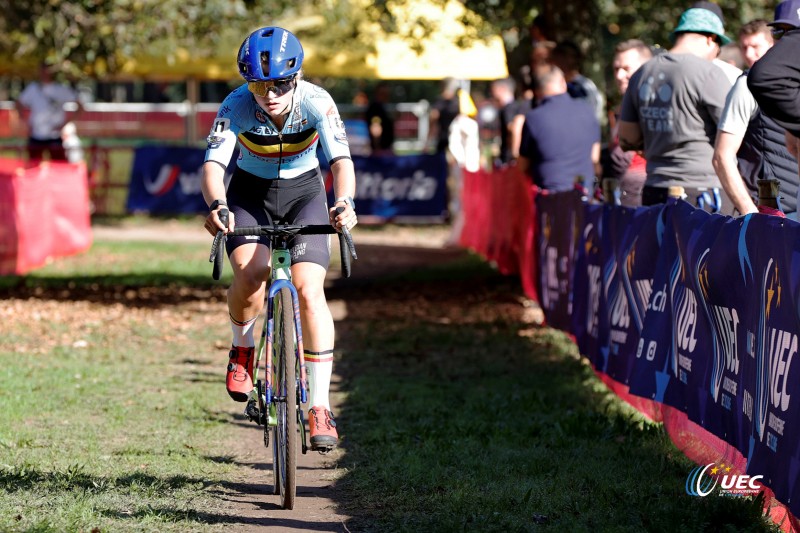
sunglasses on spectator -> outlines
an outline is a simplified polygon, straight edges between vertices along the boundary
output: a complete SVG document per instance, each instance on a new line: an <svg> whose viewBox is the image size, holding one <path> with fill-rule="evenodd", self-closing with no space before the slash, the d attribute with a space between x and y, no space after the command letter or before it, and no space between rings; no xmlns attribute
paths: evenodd
<svg viewBox="0 0 800 533"><path fill-rule="evenodd" d="M248 90L255 95L261 97L266 97L269 91L275 92L274 93L277 98L287 93L295 87L295 77L294 77L266 81L258 81L248 82Z"/></svg>
<svg viewBox="0 0 800 533"><path fill-rule="evenodd" d="M789 31L796 29L795 27L791 26L784 26L782 27L774 26L770 29L774 40L779 40Z"/></svg>

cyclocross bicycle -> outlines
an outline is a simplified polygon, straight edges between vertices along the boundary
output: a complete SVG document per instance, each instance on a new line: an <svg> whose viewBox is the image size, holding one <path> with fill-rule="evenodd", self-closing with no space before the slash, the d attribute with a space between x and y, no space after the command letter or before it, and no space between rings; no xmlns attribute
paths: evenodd
<svg viewBox="0 0 800 533"><path fill-rule="evenodd" d="M288 243L293 236L301 234L338 234L343 276L350 277L350 258L357 258L351 234L345 227L340 234L330 225L264 225L260 226L237 227L227 235L246 236L265 236L269 238L271 251L271 270L268 290L265 299L265 317L253 372L254 389L251 393L245 408L245 416L264 427L264 446L269 447L271 432L273 454L274 494L280 494L282 508L293 509L296 491L296 464L299 432L302 454L308 451L304 416L301 404L307 403L307 381L297 292L291 280L291 258ZM213 279L220 280L223 264L223 232L219 230L213 241L209 260L214 262ZM263 382L259 377L259 369L262 358L265 362ZM221 212L220 220L227 226L227 212L224 220ZM345 209L340 207L336 211L340 213Z"/></svg>

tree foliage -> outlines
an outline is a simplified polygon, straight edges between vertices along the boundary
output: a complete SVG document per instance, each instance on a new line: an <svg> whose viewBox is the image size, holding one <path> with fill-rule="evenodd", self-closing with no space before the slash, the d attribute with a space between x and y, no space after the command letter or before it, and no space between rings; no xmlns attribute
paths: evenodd
<svg viewBox="0 0 800 533"><path fill-rule="evenodd" d="M74 76L102 76L115 73L124 58L143 56L166 57L184 51L201 58L214 56L221 47L234 47L246 33L259 26L295 15L298 20L314 18L317 25L298 26L298 36L313 36L322 49L333 50L344 46L359 47L370 46L363 30L375 22L388 33L400 33L418 46L424 44L425 36L438 29L422 16L414 21L413 28L397 26L397 16L407 4L419 0L310 0L304 3L302 14L293 0L26 0L0 0L4 16L0 20L0 58L7 61L47 62ZM668 36L680 14L692 2L681 0L462 0L470 10L462 20L470 30L463 43L492 34L503 34L511 63L524 61L529 25L538 14L547 22L554 40L569 38L580 44L596 67L606 61L615 42L635 36L651 43L668 46ZM772 10L765 10L760 0L729 0L722 4L728 33L734 35L742 23L756 17L770 18ZM444 5L448 0L427 0Z"/></svg>
<svg viewBox="0 0 800 533"><path fill-rule="evenodd" d="M550 39L557 41L568 39L579 45L585 54L584 71L603 87L610 80L610 65L614 46L621 41L632 38L639 38L649 44L666 48L670 47L669 35L676 25L682 12L693 4L692 0L515 0L464 0L466 6L480 15L506 37L510 73L527 62L530 40L528 30L536 17L540 15L548 30ZM743 24L756 18L771 19L773 7L765 8L763 0L727 0L719 3L724 15L726 33L733 39Z"/></svg>
<svg viewBox="0 0 800 533"><path fill-rule="evenodd" d="M241 40L241 36L258 24L258 20L267 20L283 11L285 5L280 1L210 0L31 0L23 2L0 0L4 16L0 21L0 53L5 60L35 62L45 62L70 75L77 76L114 74L124 58L138 56L168 56L184 49L199 57L209 57L220 41Z"/></svg>

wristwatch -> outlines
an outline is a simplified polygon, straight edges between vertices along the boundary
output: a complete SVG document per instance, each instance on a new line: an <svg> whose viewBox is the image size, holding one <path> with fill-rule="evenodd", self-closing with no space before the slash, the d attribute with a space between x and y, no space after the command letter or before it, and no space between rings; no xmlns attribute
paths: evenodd
<svg viewBox="0 0 800 533"><path fill-rule="evenodd" d="M335 199L334 204L339 202L343 202L351 207L351 209L355 210L354 201L352 197L348 196L343 196Z"/></svg>
<svg viewBox="0 0 800 533"><path fill-rule="evenodd" d="M216 209L220 206L224 206L227 207L227 204L225 200L222 200L218 199L213 201L209 207L209 211L213 211Z"/></svg>

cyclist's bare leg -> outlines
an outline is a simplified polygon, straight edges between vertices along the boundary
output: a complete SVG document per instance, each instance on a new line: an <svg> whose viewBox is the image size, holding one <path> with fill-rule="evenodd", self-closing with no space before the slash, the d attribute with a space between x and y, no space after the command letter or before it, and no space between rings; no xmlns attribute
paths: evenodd
<svg viewBox="0 0 800 533"><path fill-rule="evenodd" d="M302 262L292 266L293 281L297 289L300 302L300 312L303 335L304 350L321 355L305 355L309 379L309 406L323 406L330 411L329 388L332 366L332 352L334 344L334 323L324 294L325 269L316 263Z"/></svg>
<svg viewBox="0 0 800 533"><path fill-rule="evenodd" d="M310 408L308 417L311 449L323 452L329 451L337 445L338 439L336 424L330 409L329 390L333 361L334 329L332 316L328 307L324 292L325 269L318 264L306 262L293 265L293 278L299 294L301 311L301 320L304 336L304 352L309 385L309 393L308 404Z"/></svg>
<svg viewBox="0 0 800 533"><path fill-rule="evenodd" d="M263 306L266 281L269 269L269 249L265 246L253 243L242 245L233 250L230 256L230 261L233 272L233 281L228 290L228 307L231 318L242 322L247 321L258 316Z"/></svg>
<svg viewBox="0 0 800 533"><path fill-rule="evenodd" d="M254 352L254 323L264 302L265 281L268 265L268 249L264 246L249 243L238 247L231 253L230 260L234 274L234 279L228 291L228 304L233 340L227 367L226 388L232 399L242 402L246 401L253 388L252 380Z"/></svg>

